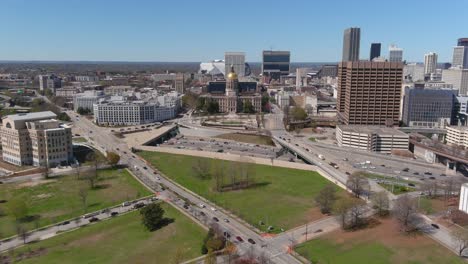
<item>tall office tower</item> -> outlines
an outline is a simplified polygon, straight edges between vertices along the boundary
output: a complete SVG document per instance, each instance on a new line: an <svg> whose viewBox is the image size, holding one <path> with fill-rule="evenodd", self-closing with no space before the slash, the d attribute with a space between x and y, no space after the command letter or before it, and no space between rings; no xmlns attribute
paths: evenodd
<svg viewBox="0 0 468 264"><path fill-rule="evenodd" d="M345 29L343 37L343 46L342 61L358 61L359 59L360 41L360 28L347 28L349 29Z"/></svg>
<svg viewBox="0 0 468 264"><path fill-rule="evenodd" d="M436 53L432 52L425 54L424 61L424 72L426 75L430 75L431 73L435 73L437 68L437 60L438 56Z"/></svg>
<svg viewBox="0 0 468 264"><path fill-rule="evenodd" d="M399 48L395 45L391 45L389 48L389 62L402 62L403 60L403 49Z"/></svg>
<svg viewBox="0 0 468 264"><path fill-rule="evenodd" d="M445 128L445 126L451 124L453 108L455 101L455 92L452 90L442 90L418 88L412 88L406 87L403 102L402 121L407 126L426 127L431 128L435 127L440 128Z"/></svg>
<svg viewBox="0 0 468 264"><path fill-rule="evenodd" d="M262 73L264 77L268 77L269 80L279 80L282 75L288 75L290 70L290 51L278 51L264 50L262 54Z"/></svg>
<svg viewBox="0 0 468 264"><path fill-rule="evenodd" d="M177 73L175 79L175 90L180 94L184 94L185 92L185 82L184 73Z"/></svg>
<svg viewBox="0 0 468 264"><path fill-rule="evenodd" d="M381 43L372 43L371 46L370 51L370 55L369 60L371 61L375 58L380 57L381 53Z"/></svg>
<svg viewBox="0 0 468 264"><path fill-rule="evenodd" d="M453 57L452 66L453 68L457 68L468 69L468 46L456 46L455 48L454 46Z"/></svg>
<svg viewBox="0 0 468 264"><path fill-rule="evenodd" d="M225 72L227 75L230 71L232 66L234 67L234 71L237 73L238 77L244 77L245 75L245 53L243 52L225 52Z"/></svg>
<svg viewBox="0 0 468 264"><path fill-rule="evenodd" d="M468 69L456 68L451 67L453 68L447 69L442 71L442 81L446 83L452 84L454 89L458 89L459 92L458 92L460 96L468 96Z"/></svg>
<svg viewBox="0 0 468 264"><path fill-rule="evenodd" d="M338 87L337 106L339 121L347 125L353 124L360 125L394 125L398 124L399 118L402 82L403 76L403 63L399 62L377 62L360 61L356 62L341 62L338 67Z"/></svg>
<svg viewBox="0 0 468 264"><path fill-rule="evenodd" d="M460 38L459 37L457 46L463 46L467 47L468 45L468 38Z"/></svg>

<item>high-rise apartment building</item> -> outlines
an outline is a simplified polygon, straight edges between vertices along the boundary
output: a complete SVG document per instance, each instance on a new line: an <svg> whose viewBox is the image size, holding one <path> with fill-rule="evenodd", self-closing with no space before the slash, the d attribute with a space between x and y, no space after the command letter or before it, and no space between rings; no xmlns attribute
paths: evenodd
<svg viewBox="0 0 468 264"><path fill-rule="evenodd" d="M358 61L359 59L360 43L360 28L348 28L344 30L343 40L343 44L342 61Z"/></svg>
<svg viewBox="0 0 468 264"><path fill-rule="evenodd" d="M398 124L400 108L401 92L403 73L403 64L396 62L379 62L357 61L355 62L340 62L338 69L338 85L337 108L340 122L348 125L352 124L363 125L383 125Z"/></svg>
<svg viewBox="0 0 468 264"><path fill-rule="evenodd" d="M372 43L371 46L370 51L370 55L369 60L371 61L375 58L380 57L381 53L381 43Z"/></svg>
<svg viewBox="0 0 468 264"><path fill-rule="evenodd" d="M233 66L235 71L238 75L239 79L245 76L245 53L243 52L225 52L225 73L229 73L231 69L231 66Z"/></svg>
<svg viewBox="0 0 468 264"><path fill-rule="evenodd" d="M11 163L19 166L28 165L53 167L59 165L68 165L73 162L72 136L71 127L62 124L54 118L58 117L53 112L48 111L44 112L40 112L25 114L8 115L2 119L2 125L0 128L0 134L2 146L2 157L5 162Z"/></svg>
<svg viewBox="0 0 468 264"><path fill-rule="evenodd" d="M389 57L388 61L391 62L402 62L403 60L403 49L399 48L395 45L391 45L389 48Z"/></svg>
<svg viewBox="0 0 468 264"><path fill-rule="evenodd" d="M264 77L268 76L269 80L279 80L282 75L288 75L290 70L290 51L280 51L264 50L262 54L262 73Z"/></svg>
<svg viewBox="0 0 468 264"><path fill-rule="evenodd" d="M429 75L436 72L437 66L437 62L438 56L436 53L432 52L425 54L424 61L424 73L427 75Z"/></svg>

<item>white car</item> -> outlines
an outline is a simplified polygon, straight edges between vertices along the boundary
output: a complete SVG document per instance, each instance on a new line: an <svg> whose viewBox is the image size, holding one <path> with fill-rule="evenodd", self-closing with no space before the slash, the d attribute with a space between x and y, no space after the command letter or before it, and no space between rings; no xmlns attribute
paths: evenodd
<svg viewBox="0 0 468 264"><path fill-rule="evenodd" d="M213 211L217 211L217 209L213 207L209 208Z"/></svg>
<svg viewBox="0 0 468 264"><path fill-rule="evenodd" d="M200 203L199 205L201 208L205 208L206 206L204 204Z"/></svg>

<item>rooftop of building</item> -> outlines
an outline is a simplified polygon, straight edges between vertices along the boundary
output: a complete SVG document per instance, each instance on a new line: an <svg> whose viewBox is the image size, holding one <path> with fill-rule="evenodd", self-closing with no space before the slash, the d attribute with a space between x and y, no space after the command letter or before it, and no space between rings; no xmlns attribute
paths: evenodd
<svg viewBox="0 0 468 264"><path fill-rule="evenodd" d="M462 131L468 131L468 127L460 126L447 126L447 129L452 129Z"/></svg>
<svg viewBox="0 0 468 264"><path fill-rule="evenodd" d="M13 121L31 120L38 119L53 119L57 117L57 115L51 111L44 111L44 112L24 113L19 114L9 115L3 118L8 118Z"/></svg>
<svg viewBox="0 0 468 264"><path fill-rule="evenodd" d="M383 135L404 136L408 136L407 134L397 129L391 127L377 126L373 126L351 125L339 125L338 127L343 131L355 133L370 134L374 133L377 134Z"/></svg>

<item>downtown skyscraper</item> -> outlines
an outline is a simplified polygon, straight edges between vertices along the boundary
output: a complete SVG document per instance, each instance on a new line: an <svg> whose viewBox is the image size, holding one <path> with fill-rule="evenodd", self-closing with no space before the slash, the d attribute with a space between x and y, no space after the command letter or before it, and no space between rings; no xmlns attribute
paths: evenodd
<svg viewBox="0 0 468 264"><path fill-rule="evenodd" d="M381 43L372 43L371 46L370 51L370 55L369 60L371 61L375 58L380 57L381 53Z"/></svg>
<svg viewBox="0 0 468 264"><path fill-rule="evenodd" d="M344 30L343 43L342 61L358 61L359 59L360 43L360 28L349 28Z"/></svg>
<svg viewBox="0 0 468 264"><path fill-rule="evenodd" d="M425 54L424 61L424 71L425 75L428 75L432 73L435 73L437 68L437 62L438 56L436 53L432 52Z"/></svg>

